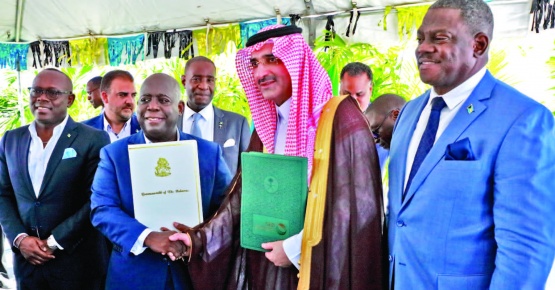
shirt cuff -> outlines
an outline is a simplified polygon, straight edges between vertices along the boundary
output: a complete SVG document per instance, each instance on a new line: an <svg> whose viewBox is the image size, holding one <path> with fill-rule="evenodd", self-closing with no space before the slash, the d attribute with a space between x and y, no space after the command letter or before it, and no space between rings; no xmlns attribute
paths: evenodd
<svg viewBox="0 0 555 290"><path fill-rule="evenodd" d="M27 233L21 233L17 235L12 244L15 248L18 248L18 245L16 245L16 241L17 241L19 237L25 236L29 236L28 235Z"/></svg>
<svg viewBox="0 0 555 290"><path fill-rule="evenodd" d="M47 245L50 246L48 247L55 246L60 250L64 250L64 249L55 239L53 235L50 235L47 240Z"/></svg>
<svg viewBox="0 0 555 290"><path fill-rule="evenodd" d="M283 248L286 255L292 264L298 269L299 269L299 262L301 255L301 251L302 239L304 230L300 230L302 231L298 234L294 235L283 241Z"/></svg>
<svg viewBox="0 0 555 290"><path fill-rule="evenodd" d="M152 231L151 229L147 228L140 234L140 235L137 239L132 248L132 249L129 251L135 255L138 255L144 252L144 251L148 248L144 246L144 242L146 238Z"/></svg>

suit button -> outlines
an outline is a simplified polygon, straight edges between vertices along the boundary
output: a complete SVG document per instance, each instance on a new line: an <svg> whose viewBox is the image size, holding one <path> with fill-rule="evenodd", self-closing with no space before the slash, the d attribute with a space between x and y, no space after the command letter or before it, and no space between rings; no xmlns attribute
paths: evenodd
<svg viewBox="0 0 555 290"><path fill-rule="evenodd" d="M388 260L391 262L393 259L391 255L388 255Z"/></svg>
<svg viewBox="0 0 555 290"><path fill-rule="evenodd" d="M37 206L37 207L41 205L41 203L39 202L35 202L35 206Z"/></svg>
<svg viewBox="0 0 555 290"><path fill-rule="evenodd" d="M403 227L407 225L401 220L400 220L398 221L397 221L396 225L399 227Z"/></svg>

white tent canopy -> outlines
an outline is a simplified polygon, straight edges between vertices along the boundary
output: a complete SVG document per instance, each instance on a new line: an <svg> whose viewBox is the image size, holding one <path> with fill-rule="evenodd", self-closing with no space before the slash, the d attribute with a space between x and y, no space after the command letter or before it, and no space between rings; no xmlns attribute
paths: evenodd
<svg viewBox="0 0 555 290"><path fill-rule="evenodd" d="M110 36L144 32L180 29L195 29L203 27L208 23L215 25L274 18L278 13L284 17L294 14L300 14L302 19L299 25L304 28L306 37L311 40L322 31L326 22L326 15L334 14L337 33L345 33L349 19L349 11L356 6L362 14L358 23L357 32L350 41L373 43L386 40L396 41L397 37L396 15L394 11L388 17L388 31L384 31L379 24L383 16L383 10L387 6L417 5L427 3L422 1L410 2L406 0L359 0L355 1L341 0L282 0L278 1L262 0L244 0L240 1L222 0L188 0L184 1L170 0L143 1L107 0L83 1L57 0L0 0L0 41L9 42L30 42L38 40L70 39L86 36ZM489 2L495 15L497 35L525 35L529 29L530 10L531 0L514 0L508 1L494 0Z"/></svg>

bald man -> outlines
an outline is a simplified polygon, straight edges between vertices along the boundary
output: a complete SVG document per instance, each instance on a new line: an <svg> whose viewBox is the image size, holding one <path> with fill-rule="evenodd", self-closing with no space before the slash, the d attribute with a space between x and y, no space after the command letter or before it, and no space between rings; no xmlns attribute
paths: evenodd
<svg viewBox="0 0 555 290"><path fill-rule="evenodd" d="M393 129L401 108L403 107L406 102L402 97L394 94L385 94L380 96L370 104L365 113L366 117L370 123L370 127L376 143L385 149L389 150L392 137Z"/></svg>
<svg viewBox="0 0 555 290"><path fill-rule="evenodd" d="M196 140L198 148L200 176L203 211L205 219L214 214L224 197L223 192L232 178L222 155L222 150L218 144L181 132L177 129L177 122L184 109L184 105L180 100L180 90L178 82L168 75L159 73L149 76L143 83L138 101L138 120L143 131L112 143L101 150L99 167L92 186L91 204L92 208L91 217L93 225L103 233L114 245L112 251L106 284L106 289L192 289L186 265L181 261L172 262L166 258L165 253L171 252L179 257L185 254L185 247L179 242L170 242L168 238L174 232L148 228L135 219L131 183L128 145L186 140ZM169 221L167 227L170 228L173 221Z"/></svg>

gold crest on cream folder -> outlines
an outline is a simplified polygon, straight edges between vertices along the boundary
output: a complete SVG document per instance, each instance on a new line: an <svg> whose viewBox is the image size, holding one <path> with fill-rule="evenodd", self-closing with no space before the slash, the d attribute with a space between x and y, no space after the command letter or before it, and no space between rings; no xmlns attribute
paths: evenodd
<svg viewBox="0 0 555 290"><path fill-rule="evenodd" d="M150 229L160 229L160 227L173 228L172 223L177 220L191 226L196 225L203 221L197 142L193 140L182 141L129 145L129 156L135 218Z"/></svg>

